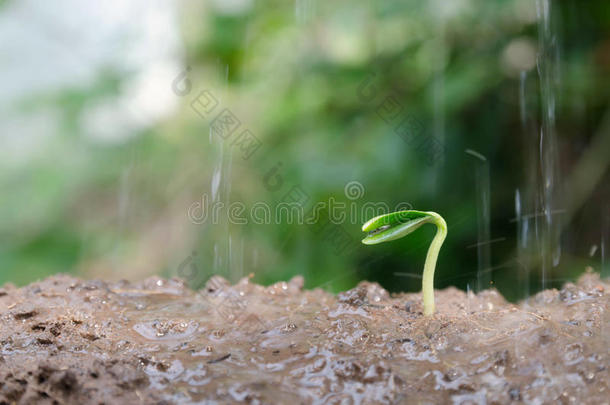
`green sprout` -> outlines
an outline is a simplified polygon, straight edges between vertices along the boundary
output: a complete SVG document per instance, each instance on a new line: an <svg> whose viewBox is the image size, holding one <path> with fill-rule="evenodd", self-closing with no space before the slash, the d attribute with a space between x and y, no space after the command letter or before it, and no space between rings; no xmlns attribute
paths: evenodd
<svg viewBox="0 0 610 405"><path fill-rule="evenodd" d="M434 223L437 227L437 232L429 247L426 258L423 275L422 287L424 315L428 316L433 314L435 310L434 295L434 273L439 252L442 245L447 234L447 226L445 220L438 214L434 212L427 212L412 210L406 210L378 216L371 219L362 226L362 230L369 233L361 242L367 245L371 245L398 239L414 231L426 223Z"/></svg>

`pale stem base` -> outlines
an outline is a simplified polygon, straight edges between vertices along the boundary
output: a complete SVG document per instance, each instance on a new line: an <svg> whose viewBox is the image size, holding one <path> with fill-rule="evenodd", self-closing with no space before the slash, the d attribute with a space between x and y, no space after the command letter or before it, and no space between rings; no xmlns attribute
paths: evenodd
<svg viewBox="0 0 610 405"><path fill-rule="evenodd" d="M432 212L426 212L434 218L434 222L437 227L437 231L433 240L428 250L424 267L422 286L423 303L424 311L424 315L429 316L435 313L434 290L434 273L439 252L447 234L447 228L446 223L442 217L436 213Z"/></svg>

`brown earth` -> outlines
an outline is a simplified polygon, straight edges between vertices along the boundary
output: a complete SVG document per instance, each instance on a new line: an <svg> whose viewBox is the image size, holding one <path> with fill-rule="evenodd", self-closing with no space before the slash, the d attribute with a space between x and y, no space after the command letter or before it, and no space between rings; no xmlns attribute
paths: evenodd
<svg viewBox="0 0 610 405"><path fill-rule="evenodd" d="M376 284L366 282L336 297L322 290L303 291L301 277L267 287L255 285L244 279L232 287L221 277L213 277L202 291L193 292L177 280L148 279L140 283L87 281L67 276L55 276L19 289L8 284L0 289L0 404L21 403L136 404L205 403L332 404L413 403L496 404L514 403L543 404L609 404L609 280L601 281L596 274L584 274L577 284L567 284L561 291L547 290L518 305L508 303L493 289L474 296L452 288L436 292L437 314L431 318L422 317L419 293L391 296Z"/></svg>

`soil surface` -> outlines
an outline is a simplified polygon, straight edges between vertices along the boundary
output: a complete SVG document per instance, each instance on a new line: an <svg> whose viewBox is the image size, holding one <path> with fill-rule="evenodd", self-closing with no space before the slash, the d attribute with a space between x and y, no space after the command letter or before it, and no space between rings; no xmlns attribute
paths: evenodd
<svg viewBox="0 0 610 405"><path fill-rule="evenodd" d="M606 404L610 403L609 352L610 345L609 282L593 274L584 274L576 284L566 284L562 291L547 290L518 305L507 303L495 290L489 290L475 296L452 288L436 292L437 313L429 319L422 316L420 294L390 295L377 284L365 282L353 289L335 296L320 289L304 291L301 277L267 287L254 284L245 279L232 286L221 277L213 277L201 291L191 291L178 280L148 279L140 283L87 281L67 276L55 276L19 289L7 284L0 289L0 404L64 403L95 404L249 403L258 404L374 404L378 403L451 404Z"/></svg>

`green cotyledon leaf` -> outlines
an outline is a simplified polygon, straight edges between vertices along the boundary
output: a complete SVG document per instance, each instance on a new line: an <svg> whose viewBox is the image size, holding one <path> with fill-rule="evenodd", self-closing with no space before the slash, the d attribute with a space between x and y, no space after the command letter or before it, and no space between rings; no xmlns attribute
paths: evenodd
<svg viewBox="0 0 610 405"><path fill-rule="evenodd" d="M429 247L424 266L422 281L422 294L424 311L424 315L429 316L433 315L435 311L434 296L434 287L433 283L436 264L439 252L447 233L447 225L445 221L438 213L430 211L426 212L411 210L405 210L375 217L368 221L363 225L362 230L369 233L362 243L369 245L395 240L411 233L426 223L431 223L436 226L437 231Z"/></svg>
<svg viewBox="0 0 610 405"><path fill-rule="evenodd" d="M362 231L370 233L362 240L362 244L371 245L398 239L414 231L423 225L434 221L434 217L427 212L412 210L404 210L375 217L366 222L362 227Z"/></svg>

